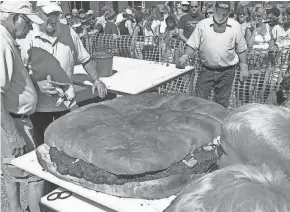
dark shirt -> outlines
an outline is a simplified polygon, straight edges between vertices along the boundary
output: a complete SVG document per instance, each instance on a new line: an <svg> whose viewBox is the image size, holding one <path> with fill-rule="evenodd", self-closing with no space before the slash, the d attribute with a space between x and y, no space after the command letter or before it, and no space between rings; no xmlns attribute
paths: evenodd
<svg viewBox="0 0 290 212"><path fill-rule="evenodd" d="M143 28L138 24L136 24L135 28L139 27L137 28L139 28L139 32L138 32L137 36L143 36ZM134 28L134 30L135 30L135 29Z"/></svg>
<svg viewBox="0 0 290 212"><path fill-rule="evenodd" d="M279 105L283 104L286 100L287 99L283 97L283 93L282 90L280 90L276 92L277 100L277 104Z"/></svg>
<svg viewBox="0 0 290 212"><path fill-rule="evenodd" d="M116 24L112 22L107 22L104 29L104 34L114 34L118 35L119 33L119 32L118 28Z"/></svg>
<svg viewBox="0 0 290 212"><path fill-rule="evenodd" d="M196 24L200 21L204 19L204 16L199 13L196 17L195 17L188 13L188 14L182 16L178 22L177 27L179 29L183 29L183 35L188 39L194 30L196 26Z"/></svg>
<svg viewBox="0 0 290 212"><path fill-rule="evenodd" d="M119 26L120 35L130 35L128 28L125 26L126 21L128 21L128 19L126 19L122 21L119 25Z"/></svg>

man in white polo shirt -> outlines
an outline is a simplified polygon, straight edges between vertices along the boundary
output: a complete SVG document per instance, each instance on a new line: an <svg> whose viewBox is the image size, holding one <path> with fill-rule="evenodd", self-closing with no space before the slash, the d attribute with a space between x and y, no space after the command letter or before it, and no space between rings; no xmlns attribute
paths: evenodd
<svg viewBox="0 0 290 212"><path fill-rule="evenodd" d="M227 108L229 103L229 99L233 82L235 75L236 66L239 62L241 72L240 81L244 80L248 75L247 55L246 53L247 47L240 24L234 20L229 18L230 8L230 2L217 1L214 17L208 18L200 21L186 43L187 45L184 54L180 59L177 65L177 68L181 68L185 65L189 55L193 55L194 51L199 51L200 58L202 65L202 69L197 80L197 96L208 99L211 91L214 87L214 98L216 102Z"/></svg>
<svg viewBox="0 0 290 212"><path fill-rule="evenodd" d="M39 205L39 201L43 195L43 180L40 179L18 168L11 165L11 160L26 153L35 149L38 141L32 124L29 117L35 110L37 99L37 94L32 82L20 56L20 50L15 40L16 38L20 39L25 38L27 34L32 28L32 21L38 24L44 22L32 11L32 6L29 2L5 1L0 4L0 18L1 22L0 29L1 42L0 61L1 83L1 174L4 179L8 200L9 200L12 212L19 212L23 211L20 202L20 182L28 182L28 194L27 194L29 206L31 212L40 212Z"/></svg>
<svg viewBox="0 0 290 212"><path fill-rule="evenodd" d="M96 88L98 93L102 99L107 94L107 90L105 84L99 80L98 72L89 54L83 45L79 37L73 29L66 25L59 23L59 17L61 16L62 10L58 2L48 1L38 1L36 5L37 9L37 14L46 22L39 27L40 29L32 31L25 39L21 41L21 45L23 56L27 62L28 67L31 73L30 75L33 82L35 84L38 95L38 100L35 113L31 117L32 121L43 140L44 136L44 132L50 123L69 112L70 108L63 104L58 104L58 100L59 98L56 85L51 85L50 80L62 83L67 83L72 85L72 78L75 65L82 64L85 70L94 82L92 88L93 94Z"/></svg>

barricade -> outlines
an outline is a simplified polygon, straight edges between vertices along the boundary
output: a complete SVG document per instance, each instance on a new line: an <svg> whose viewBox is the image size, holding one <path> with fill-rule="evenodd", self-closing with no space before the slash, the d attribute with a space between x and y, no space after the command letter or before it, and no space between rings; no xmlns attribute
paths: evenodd
<svg viewBox="0 0 290 212"><path fill-rule="evenodd" d="M278 49L272 42L268 50L264 50L250 49L247 51L250 76L248 80L242 83L239 80L240 73L239 68L236 72L236 76L233 85L230 100L230 108L235 108L247 103L264 103L271 92L276 91L280 88L281 80L286 73L289 72L290 57L290 53L289 49ZM152 61L166 65L168 63L175 64L184 51L185 45L183 41L174 38L165 40L163 37L149 37L139 36L133 39L133 36L121 36L115 37L112 35L100 34L96 35L85 36L81 38L88 52L92 55L100 48L104 48L112 50L115 56L117 56ZM198 75L201 69L198 53L195 53L188 62L189 65L194 66L194 71L170 82L158 88L158 93L184 93L190 95L195 95L195 88ZM214 91L209 98L212 99Z"/></svg>

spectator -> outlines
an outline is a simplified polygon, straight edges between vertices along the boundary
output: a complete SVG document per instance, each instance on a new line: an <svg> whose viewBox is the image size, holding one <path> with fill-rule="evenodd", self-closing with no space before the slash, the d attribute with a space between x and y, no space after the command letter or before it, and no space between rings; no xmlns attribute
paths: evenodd
<svg viewBox="0 0 290 212"><path fill-rule="evenodd" d="M81 24L82 25L78 28L77 29L79 30L76 30L77 34L79 34L80 37L82 37L88 33L90 26L88 25L87 18L85 13L81 13L80 12L79 17Z"/></svg>
<svg viewBox="0 0 290 212"><path fill-rule="evenodd" d="M207 18L215 16L214 15L214 5L212 4L208 4L205 11L205 17Z"/></svg>
<svg viewBox="0 0 290 212"><path fill-rule="evenodd" d="M119 24L119 27L120 35L132 35L133 33L133 14L131 10L130 9L126 9L124 16L124 20Z"/></svg>
<svg viewBox="0 0 290 212"><path fill-rule="evenodd" d="M67 20L67 26L68 24L71 28L72 24L72 14L70 13L66 13L65 16L66 22Z"/></svg>
<svg viewBox="0 0 290 212"><path fill-rule="evenodd" d="M246 37L247 43L249 48L260 49L265 50L269 48L269 42L271 39L270 31L270 27L268 23L263 23L263 19L265 18L266 14L265 10L260 6L255 6L253 10L253 21L251 27L246 29Z"/></svg>
<svg viewBox="0 0 290 212"><path fill-rule="evenodd" d="M94 12L93 10L89 10L86 14L87 18L87 22L89 23L87 23L89 27L89 32L93 30L95 25L95 21L96 23L95 18Z"/></svg>
<svg viewBox="0 0 290 212"><path fill-rule="evenodd" d="M163 58L163 60L161 61L168 63L173 63L174 59L174 48L172 48L171 41L174 36L178 35L178 32L176 27L177 25L176 21L173 16L168 16L166 19L166 28L165 32L162 36L161 43L161 47Z"/></svg>
<svg viewBox="0 0 290 212"><path fill-rule="evenodd" d="M285 21L283 22L283 26L285 33L284 39L283 46L289 48L290 46L290 6L288 6L285 10L285 16L284 14Z"/></svg>
<svg viewBox="0 0 290 212"><path fill-rule="evenodd" d="M290 178L290 144L289 140L290 136L290 132L289 128L290 122L290 109L283 107L271 105L251 103L253 104L246 104L240 107L236 108L227 115L223 122L223 133L220 139L223 152L218 162L219 169L236 164L242 164L258 166L265 164L274 170L283 171Z"/></svg>
<svg viewBox="0 0 290 212"><path fill-rule="evenodd" d="M244 6L240 5L237 10L237 20L240 24L242 28L242 31L245 38L246 30L246 29L251 27L251 15L250 10L248 6Z"/></svg>
<svg viewBox="0 0 290 212"><path fill-rule="evenodd" d="M112 11L114 10L112 8L108 6L104 6L102 9L103 14L102 15L101 17L97 18L97 20L96 25L101 24L103 28L105 27L106 23L106 15Z"/></svg>
<svg viewBox="0 0 290 212"><path fill-rule="evenodd" d="M40 212L39 202L44 193L44 181L38 177L34 176L27 172L12 165L11 160L31 151L33 151L39 144L39 140L30 119L30 115L34 113L37 102L37 94L35 88L21 59L20 50L16 40L25 38L32 28L32 22L39 24L44 23L33 10L31 4L27 1L17 2L19 1L3 1L0 6L0 19L1 23L0 27L1 45L0 67L1 77L1 168L1 177L4 177L4 183L11 209L12 212L23 212L20 201L20 182L28 183L27 200L29 207L29 211L34 212Z"/></svg>
<svg viewBox="0 0 290 212"><path fill-rule="evenodd" d="M102 13L103 13L101 17L98 17L93 28L88 34L91 35L102 33L103 33L104 27L105 29L106 21L106 15L112 11L114 10L112 8L108 6L104 6L102 9Z"/></svg>
<svg viewBox="0 0 290 212"><path fill-rule="evenodd" d="M204 16L199 13L199 5L198 1L192 1L189 3L190 9L190 11L185 15L181 17L177 25L179 36L182 41L187 42L188 39L194 30L198 22L204 19Z"/></svg>
<svg viewBox="0 0 290 212"><path fill-rule="evenodd" d="M143 43L144 42L143 35L143 29L142 25L144 18L144 14L141 12L137 12L135 17L136 23L135 27L134 27L132 40L131 44L131 48L133 53L133 57L139 59L143 59L142 55Z"/></svg>
<svg viewBox="0 0 290 212"><path fill-rule="evenodd" d="M179 60L177 67L180 68L184 67L189 56L193 55L198 49L201 60L202 68L196 83L197 91L197 95L202 98L208 99L212 90L215 89L214 98L216 102L227 108L232 87L235 76L236 65L239 63L241 71L240 76L240 80L242 81L248 76L247 53L246 54L247 46L240 25L237 21L228 18L230 11L230 2L224 1L217 1L215 11L214 19L209 18L201 21L197 24L197 27L191 35L186 44L187 44L184 54Z"/></svg>
<svg viewBox="0 0 290 212"><path fill-rule="evenodd" d="M72 12L72 23L71 27L76 31L79 32L81 31L80 26L81 28L81 23L79 17L79 13L77 9L73 9Z"/></svg>
<svg viewBox="0 0 290 212"><path fill-rule="evenodd" d="M144 35L145 37L143 50L143 56L145 59L146 60L155 60L159 61L159 48L156 42L160 32L161 16L158 8L154 7L153 9L152 7L152 12L151 14L144 23Z"/></svg>
<svg viewBox="0 0 290 212"><path fill-rule="evenodd" d="M272 92L268 97L265 103L267 104L274 105L280 105L288 107L290 110L290 75L283 77L283 79L281 85L281 89L277 91Z"/></svg>
<svg viewBox="0 0 290 212"><path fill-rule="evenodd" d="M207 174L192 182L173 200L168 208L163 212L275 212L286 212L290 211L290 184L287 178L283 172L273 170L265 165L256 167L247 165L235 165Z"/></svg>
<svg viewBox="0 0 290 212"><path fill-rule="evenodd" d="M166 23L166 19L169 15L169 11L167 7L165 5L161 4L162 5L157 5L159 6L159 10L161 15L160 33L160 34L164 34L166 29L167 24Z"/></svg>
<svg viewBox="0 0 290 212"><path fill-rule="evenodd" d="M179 21L181 17L187 13L188 12L184 12L183 7L181 3L182 2L177 2L176 5L176 11L175 16L178 21ZM185 6L188 7L188 4Z"/></svg>
<svg viewBox="0 0 290 212"><path fill-rule="evenodd" d="M113 11L109 12L106 16L106 18L107 22L106 25L104 29L104 33L107 34L113 35L114 38L117 38L117 34L118 36L119 34L118 26L114 23L116 18L115 12Z"/></svg>
<svg viewBox="0 0 290 212"><path fill-rule="evenodd" d="M285 33L286 35L285 31L281 25L280 27L279 19L280 15L280 11L277 7L273 7L270 11L271 15L270 17L271 17L270 21L271 27L271 36L275 43L278 48L282 48L284 45Z"/></svg>

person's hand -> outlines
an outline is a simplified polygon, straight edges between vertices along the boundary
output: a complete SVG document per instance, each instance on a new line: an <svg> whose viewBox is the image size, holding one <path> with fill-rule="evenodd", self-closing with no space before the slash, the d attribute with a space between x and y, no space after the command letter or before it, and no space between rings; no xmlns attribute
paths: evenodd
<svg viewBox="0 0 290 212"><path fill-rule="evenodd" d="M50 96L53 95L57 95L58 93L54 86L50 83L51 79L51 76L49 75L47 75L47 79L45 80L39 81L37 82L39 89L41 92Z"/></svg>
<svg viewBox="0 0 290 212"><path fill-rule="evenodd" d="M240 80L241 82L245 81L249 78L249 74L248 65L243 63L240 63Z"/></svg>
<svg viewBox="0 0 290 212"><path fill-rule="evenodd" d="M11 147L11 152L12 150L11 154L15 157L18 157L23 155L25 154L27 149L26 144L24 140L25 139L22 139L15 141L12 143L10 143Z"/></svg>
<svg viewBox="0 0 290 212"><path fill-rule="evenodd" d="M222 149L222 153L224 154L218 154L220 157L218 162L217 163L219 168L223 168L231 165L240 164L244 164L244 162L242 158L228 142L222 139L220 148Z"/></svg>
<svg viewBox="0 0 290 212"><path fill-rule="evenodd" d="M176 68L181 69L185 69L186 64L187 64L188 59L188 55L182 55L179 59L176 65Z"/></svg>
<svg viewBox="0 0 290 212"><path fill-rule="evenodd" d="M117 39L118 37L118 35L117 34L113 34L113 39Z"/></svg>
<svg viewBox="0 0 290 212"><path fill-rule="evenodd" d="M98 92L98 95L102 98L104 98L107 94L107 89L105 85L102 81L98 80L95 80L92 86L92 93L94 94L96 88Z"/></svg>

